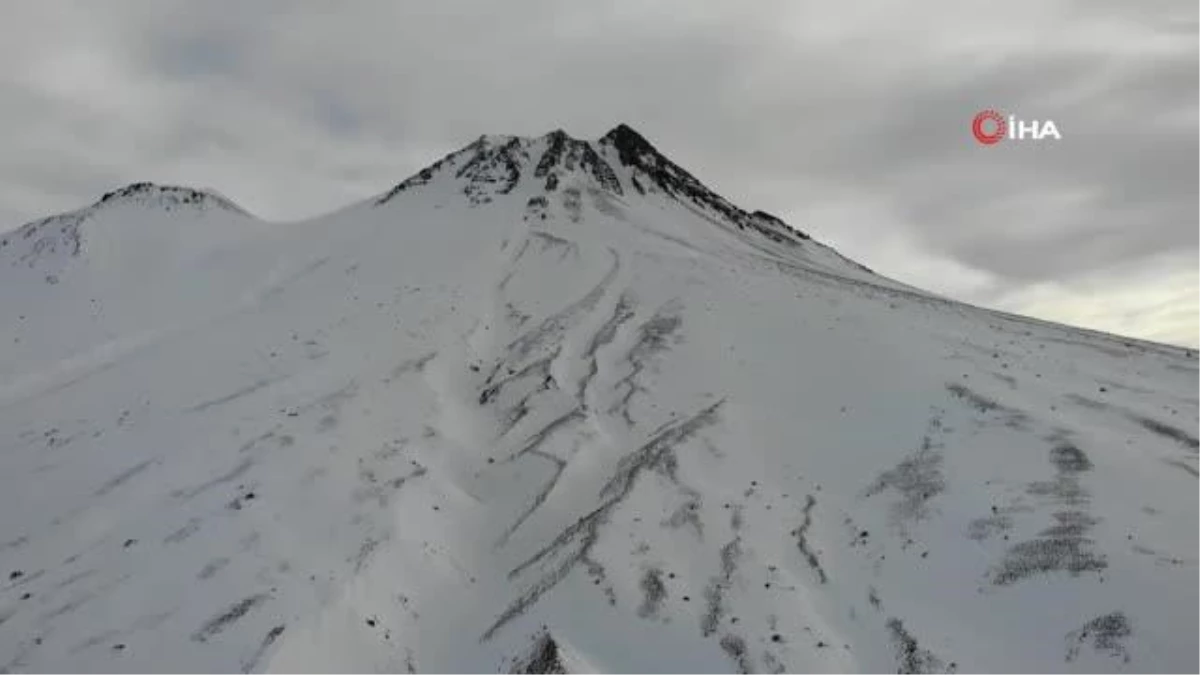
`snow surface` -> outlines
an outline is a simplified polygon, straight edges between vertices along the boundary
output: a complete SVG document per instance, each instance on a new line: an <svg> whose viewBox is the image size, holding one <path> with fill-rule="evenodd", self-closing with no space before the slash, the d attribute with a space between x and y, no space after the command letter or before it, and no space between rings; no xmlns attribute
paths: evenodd
<svg viewBox="0 0 1200 675"><path fill-rule="evenodd" d="M304 223L264 224L214 193L138 184L89 207L4 234L0 264L0 671L502 671L526 667L548 641L569 671L1197 671L1197 359L1191 352L978 309L939 298L877 275L774 219L740 210L710 192L625 126L599 140L485 136L377 198Z"/></svg>

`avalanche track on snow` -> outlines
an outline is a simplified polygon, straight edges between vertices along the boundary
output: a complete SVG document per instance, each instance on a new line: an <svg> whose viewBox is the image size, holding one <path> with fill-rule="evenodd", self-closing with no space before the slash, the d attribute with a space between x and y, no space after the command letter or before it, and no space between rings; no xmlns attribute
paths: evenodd
<svg viewBox="0 0 1200 675"><path fill-rule="evenodd" d="M484 136L377 197L307 222L263 223L214 192L136 183L89 206L0 236L0 671L854 671L1197 670L1197 361L1194 352L959 305L875 274L768 214L734 207L623 124L596 142L555 132L539 138Z"/></svg>

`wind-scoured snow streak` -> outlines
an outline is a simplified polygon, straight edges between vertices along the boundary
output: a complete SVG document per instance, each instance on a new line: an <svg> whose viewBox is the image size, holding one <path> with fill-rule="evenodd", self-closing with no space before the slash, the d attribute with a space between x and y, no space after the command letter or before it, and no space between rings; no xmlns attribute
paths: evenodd
<svg viewBox="0 0 1200 675"><path fill-rule="evenodd" d="M946 670L946 665L943 660L927 649L921 648L916 640L905 627L903 621L896 618L892 618L887 621L887 625L899 663L897 672L907 674L930 673L940 672Z"/></svg>
<svg viewBox="0 0 1200 675"><path fill-rule="evenodd" d="M622 326L634 317L636 300L633 294L629 291L624 291L614 307L613 312L591 338L582 356L587 362L588 371L580 381L578 388L577 397L581 402L585 402L585 394L592 381L598 372L597 353L600 349L611 343Z"/></svg>
<svg viewBox="0 0 1200 675"><path fill-rule="evenodd" d="M515 360L522 360L535 350L560 339L565 330L576 323L581 315L593 310L619 272L620 266L620 257L616 250L610 248L609 252L612 257L611 266L596 286L578 300L545 319L537 326L507 345L506 351Z"/></svg>
<svg viewBox="0 0 1200 675"><path fill-rule="evenodd" d="M111 492L157 463L160 460L154 459L150 459L139 463L122 472L104 483L92 496L101 497Z"/></svg>
<svg viewBox="0 0 1200 675"><path fill-rule="evenodd" d="M198 518L190 518L184 525L165 537L162 542L165 544L175 544L183 542L199 531L202 521Z"/></svg>
<svg viewBox="0 0 1200 675"><path fill-rule="evenodd" d="M717 413L726 399L721 399L686 420L672 424L658 433L648 442L632 453L622 458L618 464L616 472L604 486L601 491L601 497L612 496L623 498L632 489L634 481L641 472L659 461L679 444L688 439L701 429L716 422Z"/></svg>
<svg viewBox="0 0 1200 675"><path fill-rule="evenodd" d="M732 586L734 574L737 568L737 562L742 553L740 536L735 538L722 547L720 551L720 574L712 579L704 591L706 603L706 609L701 621L701 631L706 638L716 632L723 617L727 614L726 595Z"/></svg>
<svg viewBox="0 0 1200 675"><path fill-rule="evenodd" d="M187 409L187 412L198 412L229 403L254 393L282 381L287 379L287 377L276 377L258 380L252 384L228 394L214 399L202 402Z"/></svg>
<svg viewBox="0 0 1200 675"><path fill-rule="evenodd" d="M946 388L951 394L960 399L979 412L990 415L997 414L1005 425L1014 428L1022 428L1029 420L1028 415L1023 412L1004 405L965 386L957 383L949 383Z"/></svg>
<svg viewBox="0 0 1200 675"><path fill-rule="evenodd" d="M1172 426L1151 418L1135 415L1131 415L1132 419L1147 429L1157 434L1173 440L1177 442L1186 448L1195 452L1200 448L1200 440L1183 430Z"/></svg>
<svg viewBox="0 0 1200 675"><path fill-rule="evenodd" d="M639 584L643 594L643 601L637 611L638 617L649 618L657 616L663 602L667 597L668 591L663 579L662 571L656 568L650 568L644 572Z"/></svg>
<svg viewBox="0 0 1200 675"><path fill-rule="evenodd" d="M560 250L563 257L573 256L577 258L579 256L578 247L576 243L558 236L545 232L535 230L530 232L530 236L539 240L542 244L542 252L552 249L556 249Z"/></svg>
<svg viewBox="0 0 1200 675"><path fill-rule="evenodd" d="M745 675L756 671L748 651L744 638L733 634L724 634L719 642L721 649L727 654L737 667L737 672Z"/></svg>
<svg viewBox="0 0 1200 675"><path fill-rule="evenodd" d="M600 529L611 513L631 492L640 473L664 455L705 427L715 423L719 409L725 403L723 399L661 431L636 450L622 459L615 474L601 491L602 503L567 527L546 546L518 565L509 574L509 578L516 578L533 566L559 553L565 553L565 558L549 570L508 607L482 635L480 640L489 641L502 626L523 613L563 579L580 562L586 558L599 539Z"/></svg>
<svg viewBox="0 0 1200 675"><path fill-rule="evenodd" d="M527 251L531 242L530 237L524 237L520 247L511 257L507 270L496 286L496 290L501 293L504 293L508 285L516 274L519 268L517 264L523 257Z"/></svg>
<svg viewBox="0 0 1200 675"><path fill-rule="evenodd" d="M827 581L826 574L820 563L818 556L811 548L808 538L808 533L812 523L812 512L816 505L816 499L811 495L806 495L803 511L803 520L801 524L794 532L801 555L816 574L820 583L824 585Z"/></svg>
<svg viewBox="0 0 1200 675"><path fill-rule="evenodd" d="M269 596L265 594L257 594L248 597L232 605L222 612L209 620L192 635L193 640L199 642L205 642L220 633L226 630L253 609L267 600Z"/></svg>
<svg viewBox="0 0 1200 675"><path fill-rule="evenodd" d="M173 495L186 500L193 498L211 489L235 480L253 468L255 463L253 459L248 458L243 460L226 472L198 485L176 491Z"/></svg>
<svg viewBox="0 0 1200 675"><path fill-rule="evenodd" d="M543 504L555 487L566 467L566 462L558 457L536 450L527 450L529 454L545 459L554 465L553 474L535 496L532 502L519 516L512 525L505 530L497 541L496 546L504 546L515 531L519 529L534 512Z"/></svg>
<svg viewBox="0 0 1200 675"><path fill-rule="evenodd" d="M940 439L942 432L941 410L936 412L929 422L919 448L904 459L893 468L883 472L865 492L866 497L872 497L886 490L892 490L898 493L900 498L892 505L891 514L893 524L903 530L911 523L929 517L929 501L946 489L942 471L943 457L941 451L943 444Z"/></svg>
<svg viewBox="0 0 1200 675"><path fill-rule="evenodd" d="M478 400L481 405L485 405L494 399L506 385L534 376L542 383L554 381L550 372L551 365L561 352L561 346L557 346L553 351L542 358L536 360L502 378L496 380L481 391Z"/></svg>
<svg viewBox="0 0 1200 675"><path fill-rule="evenodd" d="M992 583L998 586L1007 586L1039 574L1061 571L1077 576L1084 572L1104 570L1108 565L1107 556L1094 550L1094 542L1087 534L1100 521L1086 510L1091 495L1080 485L1080 475L1091 470L1094 466L1083 450L1064 439L1051 448L1050 461L1057 471L1053 480L1034 482L1028 486L1027 493L1061 509L1051 514L1056 524L1039 532L1037 537L1012 546L1001 561L991 572Z"/></svg>
<svg viewBox="0 0 1200 675"><path fill-rule="evenodd" d="M584 412L579 408L575 408L551 421L535 432L509 457L504 461L512 461L536 450L544 441L561 428L584 418Z"/></svg>
<svg viewBox="0 0 1200 675"><path fill-rule="evenodd" d="M284 632L287 624L280 624L270 629L264 637L259 645L251 656L242 663L242 673L248 673L253 671L265 654Z"/></svg>
<svg viewBox="0 0 1200 675"><path fill-rule="evenodd" d="M638 378L648 366L655 355L669 348L672 339L677 339L677 333L682 325L681 306L678 301L672 301L663 306L648 320L638 328L637 340L629 350L626 359L629 365L629 371L614 385L614 389L623 389L624 393L608 409L609 414L619 414L630 428L635 424L630 409L633 397L640 392L646 391Z"/></svg>
<svg viewBox="0 0 1200 675"><path fill-rule="evenodd" d="M1096 652L1129 663L1130 657L1125 642L1133 633L1131 622L1124 613L1118 611L1096 617L1065 636L1067 647L1065 660L1070 663L1077 658L1082 648L1090 642L1091 648Z"/></svg>
<svg viewBox="0 0 1200 675"><path fill-rule="evenodd" d="M422 372L431 361L437 356L437 351L432 351L420 357L406 360L398 364L389 372L389 376L383 382L388 383L394 380L398 379L408 373L414 372L418 373Z"/></svg>
<svg viewBox="0 0 1200 675"><path fill-rule="evenodd" d="M1200 477L1200 471L1196 468L1182 461L1173 459L1163 459L1162 461L1166 464L1177 468L1189 474L1194 477Z"/></svg>

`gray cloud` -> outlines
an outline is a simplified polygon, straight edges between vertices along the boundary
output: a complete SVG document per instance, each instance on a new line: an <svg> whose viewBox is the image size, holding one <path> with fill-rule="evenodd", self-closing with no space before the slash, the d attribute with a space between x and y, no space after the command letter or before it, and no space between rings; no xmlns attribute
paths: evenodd
<svg viewBox="0 0 1200 675"><path fill-rule="evenodd" d="M33 217L78 206L119 184L143 179L212 185L267 218L305 218L379 192L481 133L540 134L557 127L591 138L626 120L717 190L744 205L773 211L884 273L969 301L1165 340L1196 344L1197 186L1198 7L1186 1L1054 0L996 3L937 0L914 6L878 0L846 4L806 2L721 3L663 2L561 3L539 0L499 3L149 2L13 5L0 32L0 99L8 122L0 130L0 215L6 228ZM1065 137L1058 143L978 146L968 134L971 116L989 106L1028 119L1054 119ZM1132 274L1151 305L1082 312L1124 292Z"/></svg>

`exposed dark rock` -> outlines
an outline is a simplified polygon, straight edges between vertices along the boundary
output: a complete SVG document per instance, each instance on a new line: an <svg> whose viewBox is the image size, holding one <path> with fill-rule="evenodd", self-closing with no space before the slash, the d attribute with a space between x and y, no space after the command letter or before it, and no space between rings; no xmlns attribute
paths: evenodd
<svg viewBox="0 0 1200 675"><path fill-rule="evenodd" d="M246 598L230 606L224 611L210 619L192 635L192 640L199 642L205 642L212 637L224 631L231 625L246 615L249 611L265 602L269 597L266 593L260 593Z"/></svg>
<svg viewBox="0 0 1200 675"><path fill-rule="evenodd" d="M510 672L515 673L543 674L554 673L567 673L568 671L560 653L558 645L549 633L543 633L536 640L533 648L527 657L516 662Z"/></svg>
<svg viewBox="0 0 1200 675"><path fill-rule="evenodd" d="M558 166L570 172L577 167L586 174L591 176L601 187L619 195L623 194L623 189L613 170L604 159L597 154L590 143L574 139L561 130L556 130L547 135L548 147L538 162L534 173L535 177L547 177L547 190L553 190L557 185L557 178L552 188L549 182L552 170Z"/></svg>
<svg viewBox="0 0 1200 675"><path fill-rule="evenodd" d="M806 495L806 500L803 512L803 523L791 533L796 536L799 549L805 560L817 576L819 583L823 584L827 583L827 576L815 551L811 548L808 538L808 533L812 523L812 512L817 503L813 495ZM865 530L861 536L866 537Z"/></svg>
<svg viewBox="0 0 1200 675"><path fill-rule="evenodd" d="M1093 650L1129 663L1130 658L1123 641L1133 633L1131 624L1123 612L1114 612L1092 619L1078 629L1067 634L1066 638L1067 648L1066 660L1070 662L1076 659L1082 647L1090 641Z"/></svg>
<svg viewBox="0 0 1200 675"><path fill-rule="evenodd" d="M929 673L938 672L946 669L943 661L929 650L920 648L918 642L908 631L901 620L897 618L891 618L887 622L899 663L898 672L903 673Z"/></svg>
<svg viewBox="0 0 1200 675"><path fill-rule="evenodd" d="M175 185L161 185L149 182L136 182L119 189L106 193L90 207L90 211L118 204L136 204L172 210L183 207L202 210L217 208L245 216L249 215L244 209L226 198L213 192Z"/></svg>
<svg viewBox="0 0 1200 675"><path fill-rule="evenodd" d="M1095 543L1087 534L1100 521L1085 510L1090 498L1088 493L1079 482L1080 475L1092 469L1092 463L1084 451L1072 444L1064 441L1057 444L1050 450L1050 461L1057 472L1053 480L1033 482L1027 488L1027 493L1063 508L1053 514L1054 524L1038 532L1036 538L1021 542L1009 548L1002 560L991 572L992 583L999 586L1010 585L1036 575L1064 570L1074 577L1086 572L1102 572L1108 565L1106 556L1095 550ZM1007 530L1012 523L1001 520L1002 529ZM988 524L979 527L990 529ZM978 533L985 534L982 528Z"/></svg>
<svg viewBox="0 0 1200 675"><path fill-rule="evenodd" d="M1132 419L1140 424L1145 428L1155 433L1176 441L1185 447L1193 451L1200 449L1200 440L1185 431L1150 418L1137 415L1131 415Z"/></svg>
<svg viewBox="0 0 1200 675"><path fill-rule="evenodd" d="M667 595L667 590L662 578L662 572L657 569L649 569L644 573L640 583L643 594L643 601L638 610L638 615L644 618L656 616Z"/></svg>
<svg viewBox="0 0 1200 675"><path fill-rule="evenodd" d="M807 235L786 225L782 220L763 212L749 213L732 204L705 186L691 174L664 156L642 136L626 124L621 123L599 140L602 145L609 145L615 149L622 164L633 169L650 180L652 184L667 195L680 201L686 200L703 209L722 215L740 229L750 228L780 243L795 243L799 239L809 239ZM634 188L644 192L644 186L639 184Z"/></svg>
<svg viewBox="0 0 1200 675"><path fill-rule="evenodd" d="M919 448L908 455L894 467L881 473L865 492L865 496L869 498L888 490L894 491L900 497L891 507L891 521L903 530L910 524L927 518L931 511L930 501L945 490L945 478L942 468L944 457L942 451L944 447L942 417L945 411L935 410L935 414L930 418ZM858 540L865 541L869 535L864 529L859 535Z"/></svg>
<svg viewBox="0 0 1200 675"><path fill-rule="evenodd" d="M755 670L750 660L746 643L741 637L730 634L722 637L719 642L721 649L733 660L737 667L737 672L742 673L749 673Z"/></svg>
<svg viewBox="0 0 1200 675"><path fill-rule="evenodd" d="M1077 473L1091 469L1092 464L1085 453L1077 447L1069 443L1063 443L1051 449L1051 461L1059 471L1066 473Z"/></svg>

